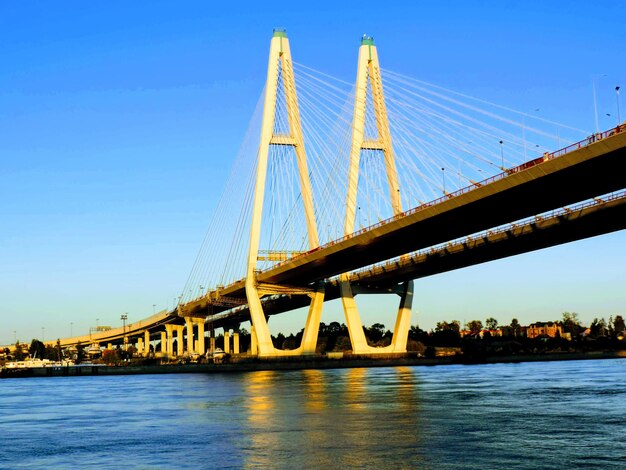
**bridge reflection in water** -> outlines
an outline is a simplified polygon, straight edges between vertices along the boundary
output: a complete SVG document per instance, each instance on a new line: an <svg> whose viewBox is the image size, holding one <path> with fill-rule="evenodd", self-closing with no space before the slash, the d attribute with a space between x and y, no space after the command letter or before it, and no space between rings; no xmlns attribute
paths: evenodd
<svg viewBox="0 0 626 470"><path fill-rule="evenodd" d="M421 421L416 379L412 368L401 367L380 369L357 368L341 370L309 370L289 372L256 372L242 376L250 444L245 449L245 467L330 468L353 467L366 468L382 468L394 461L412 466L419 465L420 459L416 456L415 449L422 446Z"/></svg>

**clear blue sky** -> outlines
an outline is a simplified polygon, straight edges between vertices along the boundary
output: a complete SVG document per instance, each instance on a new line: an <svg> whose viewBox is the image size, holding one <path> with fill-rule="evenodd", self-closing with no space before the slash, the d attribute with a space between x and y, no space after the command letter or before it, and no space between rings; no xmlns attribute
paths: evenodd
<svg viewBox="0 0 626 470"><path fill-rule="evenodd" d="M135 321L171 304L182 289L263 84L272 27L287 27L295 60L347 80L354 80L359 37L365 33L374 36L385 68L521 110L540 108L544 117L585 129L593 129L592 76L608 75L597 80L601 127L609 127L616 112L614 85L626 86L626 7L617 1L353 2L131 2L25 2L0 2L0 344L13 341L14 331L22 342L45 334L46 340L70 334L85 333L90 325L117 325L122 312ZM416 283L415 322L428 329L441 320L495 317L501 322L557 319L564 310L580 312L582 319L626 313L626 233L619 233L422 280ZM272 319L272 329L298 330L302 315ZM362 300L365 324L375 322L382 302ZM336 305L326 309L323 321L342 320ZM393 326L389 311L380 317L388 327Z"/></svg>

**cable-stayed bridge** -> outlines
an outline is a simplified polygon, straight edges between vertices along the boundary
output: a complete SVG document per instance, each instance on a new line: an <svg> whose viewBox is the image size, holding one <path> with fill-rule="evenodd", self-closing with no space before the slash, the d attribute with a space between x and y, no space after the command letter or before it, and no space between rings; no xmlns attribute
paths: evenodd
<svg viewBox="0 0 626 470"><path fill-rule="evenodd" d="M354 353L405 352L411 317L414 279L626 228L626 125L621 123L606 132L580 130L540 118L538 111L522 113L381 69L373 38L361 39L356 81L350 84L293 61L285 31L275 31L271 41L266 85L238 157L177 307L124 327L83 337L63 339L61 344L133 342L144 353L149 342L160 341L163 353L205 352L205 324L233 331L233 351L238 354L237 333L240 322L251 321L251 354L266 356L314 354L324 301L341 298ZM354 296L394 292L400 299L392 343L384 349L367 345ZM286 352L273 347L266 317L309 306L301 347ZM209 347L215 347L211 332Z"/></svg>

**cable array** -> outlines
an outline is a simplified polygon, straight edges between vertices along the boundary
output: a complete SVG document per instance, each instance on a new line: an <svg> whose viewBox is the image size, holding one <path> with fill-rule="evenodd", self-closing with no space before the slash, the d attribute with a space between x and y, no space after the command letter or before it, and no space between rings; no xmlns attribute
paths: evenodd
<svg viewBox="0 0 626 470"><path fill-rule="evenodd" d="M382 81L399 186L399 194L403 210L409 209L480 181L577 140L590 133L545 119L536 113L524 113L390 71L381 70ZM355 90L354 84L298 63L293 64L296 87L295 93L284 91L289 86L279 61L274 129L274 136L291 136L289 104L298 104L320 244L343 237ZM186 302L222 285L244 278L247 262L251 214L263 103L260 97L240 151L236 159L181 297ZM289 145L270 145L260 241L260 253L292 255L310 250L295 148ZM355 221L355 231L393 216L386 165L381 150L361 150ZM366 94L365 139L378 140L378 129L370 89ZM258 262L258 269L269 269L277 260L269 256ZM294 94L298 103L286 102Z"/></svg>

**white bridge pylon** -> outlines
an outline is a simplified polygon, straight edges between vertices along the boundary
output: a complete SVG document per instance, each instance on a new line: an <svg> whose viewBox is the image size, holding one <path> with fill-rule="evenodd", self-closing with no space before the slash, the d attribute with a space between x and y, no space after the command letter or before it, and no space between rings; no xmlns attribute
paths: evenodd
<svg viewBox="0 0 626 470"><path fill-rule="evenodd" d="M302 289L292 289L288 286L266 286L259 284L256 277L264 197L268 163L269 149L271 145L286 145L294 148L297 160L300 186L309 242L309 250L319 246L319 241L313 206L313 199L296 91L292 60L288 40L284 31L275 30L271 42L264 102L263 119L257 161L257 168L245 288L252 323L251 334L255 337L259 357L310 354L314 354L316 345L324 297L323 286L305 294ZM278 350L273 345L270 332L260 299L265 295L278 292L295 295L310 295L312 299L301 345L295 350ZM284 87L285 104L287 109L288 133L275 134L276 101L279 83ZM282 76L279 82L279 69Z"/></svg>
<svg viewBox="0 0 626 470"><path fill-rule="evenodd" d="M354 233L359 175L361 150L374 150L383 154L392 211L395 216L402 212L397 172L384 96L377 51L372 37L364 36L361 40L358 63L352 130L348 188L344 234L349 235ZM344 273L340 278L340 294L354 354L363 354L399 352L405 352L410 324L413 293L413 280L399 285L396 291L401 299L391 344L386 347L373 347L368 345L349 280L349 273ZM377 135L375 138L365 136L365 125L367 109L367 90L371 90L371 98Z"/></svg>
<svg viewBox="0 0 626 470"><path fill-rule="evenodd" d="M245 287L252 325L251 332L259 357L311 354L315 352L324 298L323 283L312 289L300 289L289 286L265 285L257 281L257 261L268 258L259 256L262 216L270 146L282 145L292 147L296 154L301 195L308 235L309 249L317 248L319 244L304 138L302 132L293 68L288 39L284 30L275 30L271 40L260 142L258 147L256 177ZM376 48L371 38L364 37L360 44L352 134L346 214L344 230L346 235L354 233L356 204L358 188L360 155L362 150L373 150L380 151L384 160L393 215L402 213L397 174ZM397 293L401 298L391 345L383 348L369 346L366 340L347 272L340 279L341 297L354 354L405 352L409 331L414 282L410 281L398 286ZM311 302L300 347L293 350L279 350L274 347L261 300L263 296L276 293L311 296ZM289 130L277 133L275 126L278 88L282 83ZM377 134L377 138L364 139L368 83L371 91Z"/></svg>

